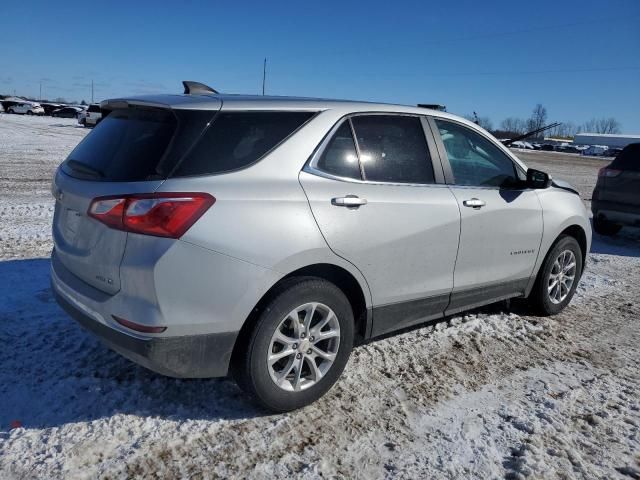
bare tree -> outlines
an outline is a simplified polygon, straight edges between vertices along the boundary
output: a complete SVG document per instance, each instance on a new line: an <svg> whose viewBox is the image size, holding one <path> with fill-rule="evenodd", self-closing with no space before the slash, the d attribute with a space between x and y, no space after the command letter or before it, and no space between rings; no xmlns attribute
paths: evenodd
<svg viewBox="0 0 640 480"><path fill-rule="evenodd" d="M598 120L597 126L599 133L610 134L617 134L621 133L621 125L613 116L608 118L602 118Z"/></svg>
<svg viewBox="0 0 640 480"><path fill-rule="evenodd" d="M541 104L537 104L534 108L531 116L528 122L527 127L529 130L533 130L541 128L544 126L547 120L547 112L545 107ZM537 134L535 138L539 138L542 134Z"/></svg>
<svg viewBox="0 0 640 480"><path fill-rule="evenodd" d="M585 132L592 133L598 133L596 130L596 120L595 118L585 122L583 125L583 129Z"/></svg>
<svg viewBox="0 0 640 480"><path fill-rule="evenodd" d="M588 121L583 124L583 130L588 133L609 134L617 134L621 132L621 125L615 118L611 117L607 118L603 117L604 118L594 118Z"/></svg>
<svg viewBox="0 0 640 480"><path fill-rule="evenodd" d="M465 115L465 118L475 123L486 130L489 131L493 130L493 124L490 118L485 116L478 116L474 111L472 115Z"/></svg>
<svg viewBox="0 0 640 480"><path fill-rule="evenodd" d="M569 138L573 137L579 131L579 127L577 127L573 122L569 121L567 122L563 122L559 125L549 130L547 134L552 137Z"/></svg>
<svg viewBox="0 0 640 480"><path fill-rule="evenodd" d="M500 127L502 131L514 133L521 134L525 133L527 125L525 120L518 118L512 117L508 117L502 121Z"/></svg>

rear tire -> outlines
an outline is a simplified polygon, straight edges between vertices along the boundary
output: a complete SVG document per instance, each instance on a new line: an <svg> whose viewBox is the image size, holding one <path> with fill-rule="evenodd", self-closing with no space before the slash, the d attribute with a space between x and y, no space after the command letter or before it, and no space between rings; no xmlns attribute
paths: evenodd
<svg viewBox="0 0 640 480"><path fill-rule="evenodd" d="M277 412L291 411L307 405L322 397L335 383L345 367L353 347L354 321L351 306L345 295L337 286L323 279L312 277L304 277L287 282L261 310L251 330L240 339L232 360L231 372L238 385L256 401L267 409Z"/></svg>
<svg viewBox="0 0 640 480"><path fill-rule="evenodd" d="M594 214L593 223L593 227L596 232L597 233L604 236L611 236L615 235L620 231L622 227L621 225L617 225Z"/></svg>
<svg viewBox="0 0 640 480"><path fill-rule="evenodd" d="M528 300L529 305L539 314L543 316L555 315L563 310L572 299L582 274L583 258L581 249L577 241L573 236L561 235L549 251L541 267L532 291Z"/></svg>

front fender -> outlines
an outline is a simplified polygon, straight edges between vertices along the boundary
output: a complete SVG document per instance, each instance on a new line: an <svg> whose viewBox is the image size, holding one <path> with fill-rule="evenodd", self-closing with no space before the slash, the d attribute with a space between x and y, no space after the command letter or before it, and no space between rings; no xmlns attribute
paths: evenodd
<svg viewBox="0 0 640 480"><path fill-rule="evenodd" d="M539 251L532 277L526 291L528 295L547 254L561 233L570 227L577 226L583 230L586 240L586 249L583 263L591 249L592 231L588 213L584 204L578 195L563 189L551 187L537 192L543 212L543 234Z"/></svg>

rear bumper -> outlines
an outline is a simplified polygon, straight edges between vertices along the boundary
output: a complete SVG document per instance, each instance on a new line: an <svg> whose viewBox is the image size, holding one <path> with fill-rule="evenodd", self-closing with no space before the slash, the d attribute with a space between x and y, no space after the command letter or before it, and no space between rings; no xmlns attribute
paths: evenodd
<svg viewBox="0 0 640 480"><path fill-rule="evenodd" d="M110 348L128 359L162 375L179 378L205 378L227 376L231 356L238 332L228 332L172 336L145 336L136 332L130 334L109 325L108 298L114 298L103 294L103 298L90 298L85 290L93 287L77 285L80 280L72 276L54 255L52 259L51 286L56 301L65 311L83 327L96 336Z"/></svg>
<svg viewBox="0 0 640 480"><path fill-rule="evenodd" d="M204 378L226 376L228 372L229 359L236 339L237 333L225 333L175 337L153 338L144 339L124 334L98 322L75 307L53 288L54 295L59 305L83 327L95 335L110 348L128 359L162 375L179 378Z"/></svg>
<svg viewBox="0 0 640 480"><path fill-rule="evenodd" d="M640 227L640 206L629 205L620 203L597 200L592 200L592 211L595 217L602 218L615 223L623 225Z"/></svg>

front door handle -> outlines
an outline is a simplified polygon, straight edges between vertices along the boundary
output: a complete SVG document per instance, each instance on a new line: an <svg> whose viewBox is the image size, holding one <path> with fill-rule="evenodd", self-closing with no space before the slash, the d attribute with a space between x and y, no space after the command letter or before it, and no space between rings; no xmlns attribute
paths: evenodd
<svg viewBox="0 0 640 480"><path fill-rule="evenodd" d="M475 198L471 198L471 199L463 201L463 205L467 207L470 207L475 209L479 209L487 204L482 200Z"/></svg>
<svg viewBox="0 0 640 480"><path fill-rule="evenodd" d="M358 208L363 205L367 205L367 200L363 198L359 198L358 196L354 195L347 195L344 197L337 197L331 199L331 204L335 206L341 206L351 208Z"/></svg>

